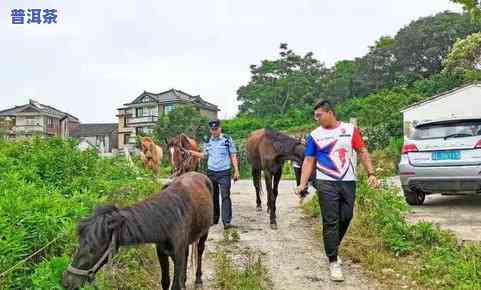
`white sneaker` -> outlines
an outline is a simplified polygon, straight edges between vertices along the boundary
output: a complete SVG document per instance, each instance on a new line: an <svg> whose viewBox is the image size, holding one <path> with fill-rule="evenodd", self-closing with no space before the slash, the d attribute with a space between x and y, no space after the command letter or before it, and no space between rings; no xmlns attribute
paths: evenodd
<svg viewBox="0 0 481 290"><path fill-rule="evenodd" d="M339 262L333 262L329 264L330 276L331 281L340 282L344 281L344 277L343 275L341 263L340 265Z"/></svg>
<svg viewBox="0 0 481 290"><path fill-rule="evenodd" d="M342 267L343 263L342 259L338 256L337 259L337 261ZM329 258L326 256L326 261L329 266L330 263Z"/></svg>

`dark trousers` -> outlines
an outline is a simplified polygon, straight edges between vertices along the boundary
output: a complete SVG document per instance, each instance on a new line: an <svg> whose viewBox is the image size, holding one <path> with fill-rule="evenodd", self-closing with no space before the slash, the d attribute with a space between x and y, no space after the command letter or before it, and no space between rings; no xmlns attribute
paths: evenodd
<svg viewBox="0 0 481 290"><path fill-rule="evenodd" d="M214 224L218 224L220 216L220 212L219 195L221 196L222 202L222 221L224 225L231 223L232 215L232 207L230 195L231 183L231 170L221 171L212 171L208 170L207 174L209 178L213 184L214 188L213 202L214 206Z"/></svg>
<svg viewBox="0 0 481 290"><path fill-rule="evenodd" d="M351 220L353 216L353 211L355 200L355 195L356 185L355 181L333 181L317 180L317 191L322 214L323 232L323 237L325 250L327 257L337 257L339 247L348 229Z"/></svg>

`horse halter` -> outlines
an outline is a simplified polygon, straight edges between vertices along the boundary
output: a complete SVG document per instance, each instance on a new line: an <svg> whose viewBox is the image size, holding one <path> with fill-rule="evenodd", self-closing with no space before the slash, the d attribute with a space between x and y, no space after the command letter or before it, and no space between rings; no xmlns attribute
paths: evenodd
<svg viewBox="0 0 481 290"><path fill-rule="evenodd" d="M115 236L116 231L115 230L112 234L110 243L108 247L96 264L90 268L86 270L80 269L74 267L70 264L67 269L67 272L80 276L82 276L87 277L92 282L97 272L101 267L106 259L111 263L112 261L113 256L116 249L116 234Z"/></svg>
<svg viewBox="0 0 481 290"><path fill-rule="evenodd" d="M178 176L185 172L189 171L190 167L190 165L192 162L192 157L193 157L182 145L182 135L178 135L178 144L174 145L175 148L176 146L179 150L181 155L180 165L176 168L174 168L174 172L173 172L172 176Z"/></svg>

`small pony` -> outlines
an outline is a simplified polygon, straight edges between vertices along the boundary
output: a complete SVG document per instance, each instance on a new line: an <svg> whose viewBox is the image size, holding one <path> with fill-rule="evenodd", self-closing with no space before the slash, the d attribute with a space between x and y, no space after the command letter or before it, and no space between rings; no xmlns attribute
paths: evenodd
<svg viewBox="0 0 481 290"><path fill-rule="evenodd" d="M152 138L148 137L143 137L140 146L141 148L140 157L143 162L145 167L152 170L158 177L160 173L160 164L163 157L163 152L161 147L155 144Z"/></svg>
<svg viewBox="0 0 481 290"><path fill-rule="evenodd" d="M78 227L79 248L73 256L71 264L64 273L61 285L68 290L76 290L82 287L86 282L93 282L98 271L107 263L112 263L113 256L117 253L119 247L143 244L155 244L161 270L161 286L163 290L178 290L185 289L189 245L193 246L192 254L196 264L195 283L196 288L202 288L202 258L210 226L213 222L213 186L208 177L200 173L192 172L183 175L175 179L160 192L143 201L126 208L119 208L113 205L99 206L91 216L79 222ZM174 262L174 269L173 284L170 279L169 258Z"/></svg>

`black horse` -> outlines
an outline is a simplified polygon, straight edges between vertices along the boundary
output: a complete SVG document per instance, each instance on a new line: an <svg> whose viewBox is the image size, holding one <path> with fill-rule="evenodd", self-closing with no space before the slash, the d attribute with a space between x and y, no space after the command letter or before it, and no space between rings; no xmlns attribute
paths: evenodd
<svg viewBox="0 0 481 290"><path fill-rule="evenodd" d="M97 208L94 215L80 222L78 226L79 248L74 256L71 264L64 274L62 285L67 289L78 289L87 282L92 282L98 270L107 262L111 261L119 246L124 246L148 243L155 243L160 264L162 289L167 290L171 284L169 272L169 257L174 261L174 277L171 289L180 290L185 288L187 265L187 259L189 252L189 245L197 245L197 256L196 287L202 287L202 257L209 229L213 222L213 206L212 201L213 187L209 179L203 174L191 172L177 178L160 192L141 202L131 207L125 208L120 208L110 205Z"/></svg>
<svg viewBox="0 0 481 290"><path fill-rule="evenodd" d="M282 173L282 169L285 161L290 160L302 163L304 158L304 151L306 146L299 140L271 129L260 129L253 132L249 135L246 147L247 158L252 168L253 183L256 190L256 197L257 211L262 209L260 196L261 190L261 173L263 170L267 189L268 209L270 213L270 220L271 228L277 229L276 214L276 199L278 195L278 185L280 181Z"/></svg>

